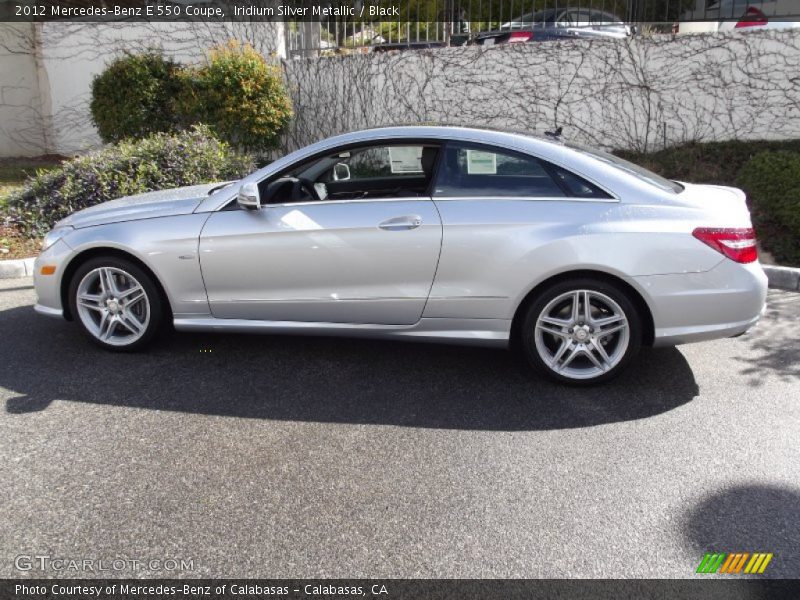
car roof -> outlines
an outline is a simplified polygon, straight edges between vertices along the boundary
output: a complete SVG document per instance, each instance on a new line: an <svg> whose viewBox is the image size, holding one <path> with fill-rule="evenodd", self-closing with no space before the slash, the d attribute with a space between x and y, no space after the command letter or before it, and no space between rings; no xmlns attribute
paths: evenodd
<svg viewBox="0 0 800 600"><path fill-rule="evenodd" d="M478 143L494 144L511 148L518 147L525 150L564 147L560 140L526 132L521 132L485 127L470 127L454 125L423 125L405 125L376 127L347 133L331 137L306 147L310 149L320 145L320 151L329 146L345 145L351 143L378 141L385 139L418 139L470 141Z"/></svg>

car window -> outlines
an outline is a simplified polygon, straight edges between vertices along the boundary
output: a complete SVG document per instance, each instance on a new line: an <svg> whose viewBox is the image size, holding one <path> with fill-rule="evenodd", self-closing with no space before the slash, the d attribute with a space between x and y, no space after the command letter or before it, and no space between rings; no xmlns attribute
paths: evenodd
<svg viewBox="0 0 800 600"><path fill-rule="evenodd" d="M324 174L323 181L336 181L347 175L351 181L375 178L391 178L398 179L418 177L424 174L422 163L423 145L403 146L380 146L344 152L338 155L336 165L346 165L347 169L341 166L331 169Z"/></svg>
<svg viewBox="0 0 800 600"><path fill-rule="evenodd" d="M486 146L451 144L445 148L444 160L440 166L434 189L434 197L563 197L565 193L548 172L541 161L531 156Z"/></svg>
<svg viewBox="0 0 800 600"><path fill-rule="evenodd" d="M584 146L580 144L571 143L567 143L566 146L590 156L605 163L610 166L634 176L643 181L664 191L675 193L681 193L685 187L680 184L660 176L640 166L609 153Z"/></svg>
<svg viewBox="0 0 800 600"><path fill-rule="evenodd" d="M306 202L310 201L410 197L427 196L439 147L432 144L384 144L340 150L303 164L260 186L262 202L269 203Z"/></svg>
<svg viewBox="0 0 800 600"><path fill-rule="evenodd" d="M613 198L609 194L590 182L579 176L561 167L551 164L550 168L553 173L556 180L568 191L568 195L572 197L585 198L604 198L608 199Z"/></svg>
<svg viewBox="0 0 800 600"><path fill-rule="evenodd" d="M592 17L592 23L596 25L611 24L616 24L621 22L621 19L612 14L599 11L592 11L591 15Z"/></svg>
<svg viewBox="0 0 800 600"><path fill-rule="evenodd" d="M583 10L576 10L568 12L567 21L570 26L580 27L584 26L588 26L590 23L590 12Z"/></svg>

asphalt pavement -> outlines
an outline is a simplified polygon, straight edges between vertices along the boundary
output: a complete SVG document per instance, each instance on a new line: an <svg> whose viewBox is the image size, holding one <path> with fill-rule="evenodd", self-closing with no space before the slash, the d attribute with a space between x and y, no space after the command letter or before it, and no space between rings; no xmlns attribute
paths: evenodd
<svg viewBox="0 0 800 600"><path fill-rule="evenodd" d="M148 353L118 356L89 346L73 324L36 315L31 279L0 280L0 577L92 576L83 571L25 568L27 555L70 560L185 560L191 569L129 568L103 575L253 577L692 577L705 552L774 552L765 576L800 578L800 294L770 291L768 316L752 331L740 338L648 351L618 380L600 387L577 390L552 384L527 373L509 352L488 349L357 340L169 333Z"/></svg>

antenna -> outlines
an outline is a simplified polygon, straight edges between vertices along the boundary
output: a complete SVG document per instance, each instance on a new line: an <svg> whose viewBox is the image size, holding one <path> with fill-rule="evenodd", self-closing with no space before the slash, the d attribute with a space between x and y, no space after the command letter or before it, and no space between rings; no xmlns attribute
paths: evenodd
<svg viewBox="0 0 800 600"><path fill-rule="evenodd" d="M559 126L558 128L553 131L545 131L545 135L550 138L557 139L559 139L563 131L563 127Z"/></svg>

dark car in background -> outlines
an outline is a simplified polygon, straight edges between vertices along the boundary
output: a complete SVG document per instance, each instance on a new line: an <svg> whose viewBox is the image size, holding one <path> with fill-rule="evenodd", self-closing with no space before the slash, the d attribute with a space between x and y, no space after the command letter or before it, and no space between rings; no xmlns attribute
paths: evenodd
<svg viewBox="0 0 800 600"><path fill-rule="evenodd" d="M479 45L489 45L509 43L535 42L561 39L606 38L625 38L634 34L636 29L624 23L618 16L603 11L585 8L563 7L564 8L548 9L522 15L514 20L502 24L497 30L478 33L472 42Z"/></svg>

